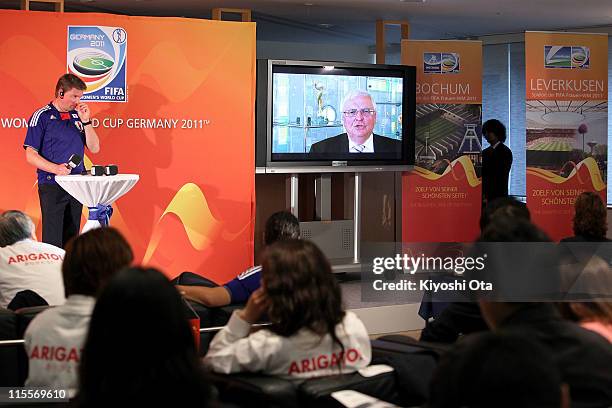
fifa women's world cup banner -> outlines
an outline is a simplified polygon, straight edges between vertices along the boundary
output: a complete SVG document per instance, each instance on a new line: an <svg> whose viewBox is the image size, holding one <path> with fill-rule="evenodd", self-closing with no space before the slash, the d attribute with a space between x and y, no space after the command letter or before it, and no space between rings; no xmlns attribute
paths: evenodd
<svg viewBox="0 0 612 408"><path fill-rule="evenodd" d="M415 169L403 175L402 186L402 228L403 242L467 242L477 237L481 204L481 184L480 180L481 154L482 52L482 44L478 41L421 41L403 40L402 45L402 64L417 66L416 124Z"/></svg>
<svg viewBox="0 0 612 408"><path fill-rule="evenodd" d="M585 191L597 192L606 203L607 158L608 138L607 132L608 62L608 34L527 32L525 36L526 64L526 158L527 162L526 187L527 202L533 221L545 230L552 239L556 240L573 235L572 222L575 201L578 195Z"/></svg>
<svg viewBox="0 0 612 408"><path fill-rule="evenodd" d="M67 71L81 77L88 86L82 98L92 110L92 124L100 138L101 150L98 154L85 153L85 165L117 163L120 172L137 174L141 177L133 190L115 202L111 225L121 230L134 249L136 262L161 268L170 278L184 271L193 271L219 282L230 279L253 263L254 197L254 114L255 70L255 24L176 18L133 17L90 13L55 13L0 10L0 79L4 96L0 101L0 133L2 137L0 168L0 209L18 209L26 211L40 227L40 211L35 169L26 163L23 145L30 116L53 99L56 80Z"/></svg>

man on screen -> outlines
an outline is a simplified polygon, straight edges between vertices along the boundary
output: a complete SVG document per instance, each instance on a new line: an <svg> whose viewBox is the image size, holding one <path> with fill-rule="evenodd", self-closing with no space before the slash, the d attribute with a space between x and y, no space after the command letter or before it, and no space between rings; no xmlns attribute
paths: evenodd
<svg viewBox="0 0 612 408"><path fill-rule="evenodd" d="M357 90L349 93L346 97L342 105L342 120L346 133L341 134L318 142L312 145L310 151L311 154L343 153L352 153L356 154L365 153L401 153L401 142L397 140L374 134L373 131L376 121L376 105L372 97L368 92Z"/></svg>
<svg viewBox="0 0 612 408"><path fill-rule="evenodd" d="M55 175L80 174L84 168L82 162L72 170L66 163L73 154L83 157L85 145L93 153L100 151L100 142L95 130L91 125L91 115L88 105L79 101L86 89L86 84L78 77L72 74L64 74L58 80L53 101L34 112L29 122L26 136L23 144L26 154L26 161L37 168L38 178L38 187L42 217L42 241L61 248L69 239L77 234L79 230L82 206L79 202L59 186L55 180Z"/></svg>

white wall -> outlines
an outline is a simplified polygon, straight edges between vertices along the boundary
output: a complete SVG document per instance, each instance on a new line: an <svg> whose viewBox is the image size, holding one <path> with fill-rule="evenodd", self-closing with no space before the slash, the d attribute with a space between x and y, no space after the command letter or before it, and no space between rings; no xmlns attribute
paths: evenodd
<svg viewBox="0 0 612 408"><path fill-rule="evenodd" d="M257 41L257 58L266 59L318 60L323 61L339 61L361 63L373 63L373 56L369 54L369 48L367 44L360 45L340 44L319 44L269 41Z"/></svg>

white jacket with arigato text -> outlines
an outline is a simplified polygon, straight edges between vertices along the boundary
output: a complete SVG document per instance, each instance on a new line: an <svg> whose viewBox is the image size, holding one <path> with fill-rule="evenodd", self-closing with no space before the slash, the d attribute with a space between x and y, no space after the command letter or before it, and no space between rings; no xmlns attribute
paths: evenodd
<svg viewBox="0 0 612 408"><path fill-rule="evenodd" d="M213 338L207 354L204 358L204 363L214 371L222 373L249 372L260 372L286 378L306 378L353 372L365 367L371 362L371 345L365 326L355 314L347 311L342 322L336 326L336 335L344 346L344 353L338 344L334 342L329 334L322 337L305 328L290 337L284 337L273 333L265 328L249 335L251 325L240 317L235 310L226 326Z"/></svg>
<svg viewBox="0 0 612 408"><path fill-rule="evenodd" d="M64 305L54 307L44 311L35 317L27 328L24 336L25 348L29 361L29 373L25 386L34 387L42 387L66 389L70 397L74 396L78 387L78 368L80 363L82 350L87 334L90 320L95 303L95 298L82 295L70 295Z"/></svg>

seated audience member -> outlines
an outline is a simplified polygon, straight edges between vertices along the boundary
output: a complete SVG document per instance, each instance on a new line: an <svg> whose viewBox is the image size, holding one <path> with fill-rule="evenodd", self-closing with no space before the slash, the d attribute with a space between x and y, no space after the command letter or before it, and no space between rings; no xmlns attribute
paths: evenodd
<svg viewBox="0 0 612 408"><path fill-rule="evenodd" d="M564 258L562 265L562 278L564 285L564 290L567 294L565 302L558 303L563 316L578 323L583 327L598 333L612 342L612 272L609 265L599 256L604 256L610 252L609 244L592 244L596 242L610 242L606 237L607 229L607 210L600 196L592 192L584 192L577 197L575 204L575 213L573 221L574 236L560 240ZM572 300L586 300L572 302Z"/></svg>
<svg viewBox="0 0 612 408"><path fill-rule="evenodd" d="M133 259L133 252L125 239L115 228L97 228L72 239L66 246L66 254L62 267L63 277L67 298L65 304L45 311L34 318L25 332L25 347L29 360L29 375L25 385L35 387L54 387L68 389L71 397L77 387L77 371L82 349L96 297L114 273L130 265Z"/></svg>
<svg viewBox="0 0 612 408"><path fill-rule="evenodd" d="M492 220L494 216L501 215L505 215L511 217L518 218L530 221L530 213L525 203L519 201L512 197L501 197L489 202L482 212L479 223L481 234Z"/></svg>
<svg viewBox="0 0 612 408"><path fill-rule="evenodd" d="M194 339L186 316L183 302L176 290L162 273L154 269L133 268L122 271L113 277L99 296L92 315L88 334L84 346L82 363L80 367L80 387L76 398L77 406L90 407L111 407L118 404L123 406L198 407L208 407L211 391L201 364L196 355Z"/></svg>
<svg viewBox="0 0 612 408"><path fill-rule="evenodd" d="M453 302L441 312L439 316L433 320L426 322L426 326L422 331L420 339L422 341L444 343L452 343L456 341L460 335L489 330L481 315L477 302ZM511 197L502 197L494 200L488 203L483 212L480 221L481 234L495 217L503 216L530 221L530 214L526 204L519 201Z"/></svg>
<svg viewBox="0 0 612 408"><path fill-rule="evenodd" d="M264 251L262 266L262 285L249 299L245 309L234 311L228 323L213 339L204 361L212 370L223 373L248 372L261 372L286 378L305 378L353 372L368 365L371 359L371 346L365 326L353 312L343 310L340 286L332 274L330 265L321 251L312 243L307 241L294 240L277 242ZM251 325L265 313L272 324L250 335Z"/></svg>
<svg viewBox="0 0 612 408"><path fill-rule="evenodd" d="M64 257L64 250L36 240L34 223L27 215L20 211L13 210L4 212L0 216L0 307L6 308L18 293L24 291L31 291L40 296L48 305L59 305L65 302L64 287L61 274L61 263ZM45 305L42 300L39 305Z"/></svg>
<svg viewBox="0 0 612 408"><path fill-rule="evenodd" d="M582 192L575 201L575 214L573 220L573 228L574 236L562 239L561 242L605 242L610 240L606 238L607 228L607 210L601 198L598 194L591 192Z"/></svg>
<svg viewBox="0 0 612 408"><path fill-rule="evenodd" d="M490 328L499 333L514 333L538 341L552 352L553 357L561 373L562 381L569 385L572 407L612 407L612 345L603 337L572 322L563 319L551 303L526 303L502 301L491 301L481 297L479 304L482 315ZM545 234L532 224L524 220L512 219L508 217L496 217L483 233L483 240L490 242L540 242Z"/></svg>
<svg viewBox="0 0 612 408"><path fill-rule="evenodd" d="M584 266L577 266L581 270L577 275L571 274L571 282L564 282L567 297L566 301L557 303L563 317L578 323L583 327L599 334L612 343L612 272L608 263L598 256L592 256Z"/></svg>
<svg viewBox="0 0 612 408"><path fill-rule="evenodd" d="M429 408L552 408L569 407L568 387L562 383L561 375L550 350L532 339L516 334L475 333L459 341L452 350L443 355L431 381Z"/></svg>
<svg viewBox="0 0 612 408"><path fill-rule="evenodd" d="M177 288L184 297L209 307L219 307L231 304L244 304L252 293L260 287L261 275L261 266L257 265L244 271L235 278L222 286L218 286L212 282L200 276L188 272L181 274L177 281ZM273 213L266 222L264 234L264 244L268 246L277 241L300 238L299 220L292 214L285 211Z"/></svg>

